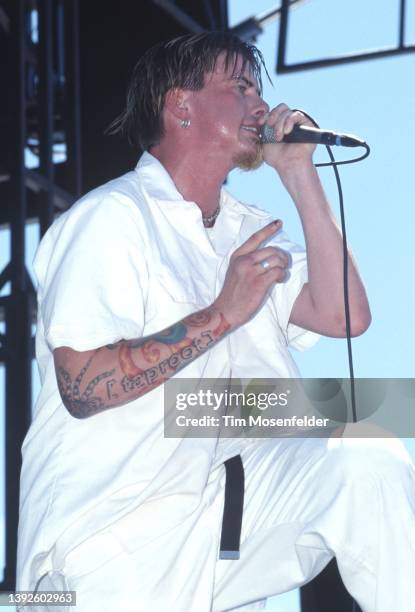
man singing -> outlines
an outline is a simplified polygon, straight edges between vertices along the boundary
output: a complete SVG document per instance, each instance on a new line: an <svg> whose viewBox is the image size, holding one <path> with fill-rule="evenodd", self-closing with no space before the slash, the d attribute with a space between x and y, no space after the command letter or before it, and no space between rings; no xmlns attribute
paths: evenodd
<svg viewBox="0 0 415 612"><path fill-rule="evenodd" d="M258 50L230 34L212 32L178 38L151 48L136 64L125 109L113 129L125 133L144 152L134 170L90 192L56 220L42 240L34 262L40 291L36 350L43 384L32 424L24 442L18 560L18 589L76 590L77 612L216 612L241 608L249 612L262 609L266 598L309 582L335 555L345 586L365 612L413 611L412 579L415 574L415 477L410 459L399 441L332 438L234 439L164 437L163 387L168 379L286 378L299 376L288 347L306 349L321 335L345 337L341 236L312 162L313 144L285 144L282 138L298 124L310 124L306 117L282 104L271 110L261 97L262 57ZM274 168L298 210L304 231L306 252L290 241L270 214L234 199L222 186L232 168L254 169L264 162ZM239 557L219 553L226 482L224 461L239 457L246 477ZM371 323L367 298L353 258L349 255L349 299L352 336L362 334ZM261 146L260 131L265 122L274 129L277 144Z"/></svg>

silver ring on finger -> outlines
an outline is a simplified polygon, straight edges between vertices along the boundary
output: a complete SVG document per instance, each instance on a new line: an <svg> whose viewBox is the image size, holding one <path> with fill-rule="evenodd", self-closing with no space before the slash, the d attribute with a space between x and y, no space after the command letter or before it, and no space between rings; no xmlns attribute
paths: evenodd
<svg viewBox="0 0 415 612"><path fill-rule="evenodd" d="M270 267L270 265L269 261L265 260L260 262L262 267L266 270L266 269Z"/></svg>

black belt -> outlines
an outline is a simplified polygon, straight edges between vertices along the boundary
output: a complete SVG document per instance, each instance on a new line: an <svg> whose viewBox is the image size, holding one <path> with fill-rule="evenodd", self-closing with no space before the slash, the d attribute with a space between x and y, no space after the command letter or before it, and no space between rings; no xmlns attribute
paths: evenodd
<svg viewBox="0 0 415 612"><path fill-rule="evenodd" d="M240 454L224 461L226 473L225 496L220 547L219 559L228 560L236 560L240 558L240 544L244 497L244 469Z"/></svg>

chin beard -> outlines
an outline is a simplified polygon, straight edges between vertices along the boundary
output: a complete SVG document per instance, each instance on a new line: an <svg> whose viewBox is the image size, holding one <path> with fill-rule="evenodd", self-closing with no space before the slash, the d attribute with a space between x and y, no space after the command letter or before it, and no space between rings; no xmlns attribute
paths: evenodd
<svg viewBox="0 0 415 612"><path fill-rule="evenodd" d="M263 149L261 144L258 144L255 150L256 151L239 153L235 155L234 160L235 167L245 171L255 170L261 166L263 162Z"/></svg>

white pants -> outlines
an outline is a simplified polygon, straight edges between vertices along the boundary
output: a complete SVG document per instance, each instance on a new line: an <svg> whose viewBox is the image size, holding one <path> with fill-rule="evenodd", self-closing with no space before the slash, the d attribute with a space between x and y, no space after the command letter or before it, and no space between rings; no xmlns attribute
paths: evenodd
<svg viewBox="0 0 415 612"><path fill-rule="evenodd" d="M248 443L241 453L245 472L245 496L240 560L217 560L224 479L224 470L222 464L212 471L212 482L219 483L217 499L199 516L197 528L159 538L144 549L129 551L109 531L86 544L64 572L51 572L39 583L40 590L69 588L77 591L77 607L67 609L82 612L220 612L239 609L250 612L262 609L266 598L292 589L312 580L335 555L343 582L364 612L411 612L415 610L413 582L415 575L415 470L402 442L391 439L271 439ZM99 560L98 567L75 570L93 557ZM64 612L65 608L59 607L56 612Z"/></svg>

